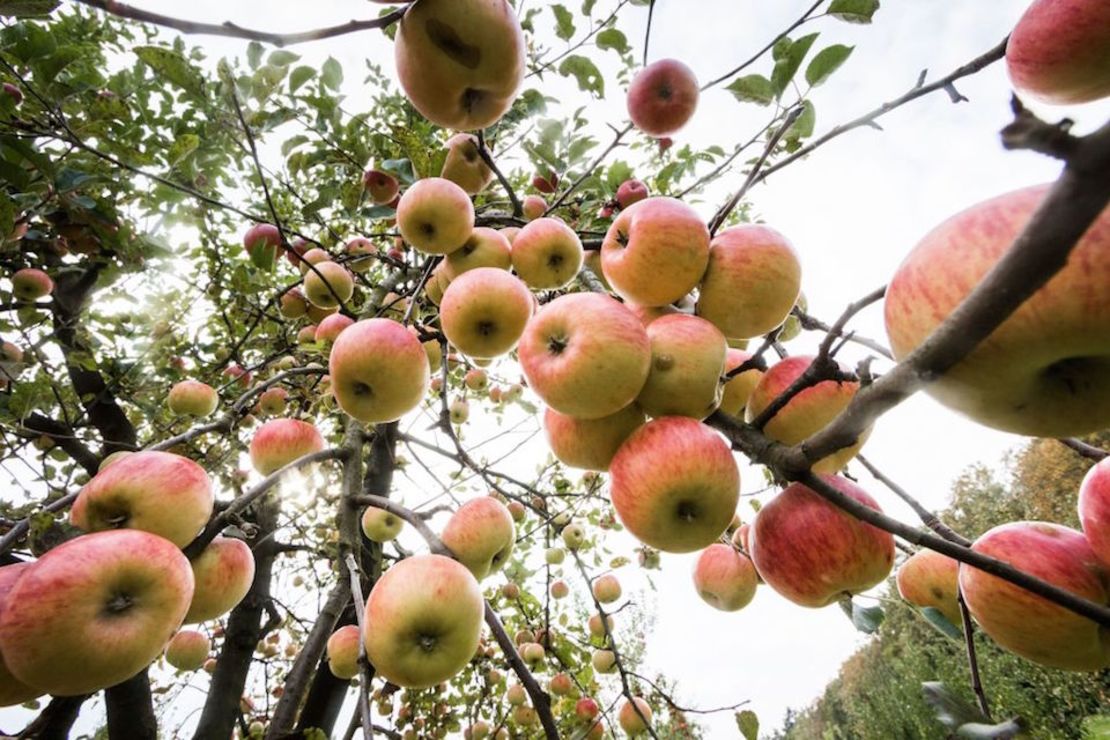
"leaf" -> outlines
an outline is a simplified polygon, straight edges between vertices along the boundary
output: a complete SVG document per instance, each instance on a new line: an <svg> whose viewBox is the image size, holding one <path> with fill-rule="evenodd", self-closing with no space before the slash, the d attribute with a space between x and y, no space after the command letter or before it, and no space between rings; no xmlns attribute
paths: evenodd
<svg viewBox="0 0 1110 740"><path fill-rule="evenodd" d="M810 62L806 69L805 76L807 83L812 87L816 87L822 84L846 61L853 51L854 47L839 44L835 44L821 50Z"/></svg>
<svg viewBox="0 0 1110 740"><path fill-rule="evenodd" d="M338 90L343 80L343 73L340 63L333 58L329 56L323 65L321 73L321 80L324 86L333 90Z"/></svg>
<svg viewBox="0 0 1110 740"><path fill-rule="evenodd" d="M247 57L249 66L253 69L257 69L260 65L264 51L264 47L257 41L251 41L247 48Z"/></svg>
<svg viewBox="0 0 1110 740"><path fill-rule="evenodd" d="M188 158L196 151L200 143L200 139L198 135L189 133L178 136L171 147L168 154L168 160L171 165L176 165Z"/></svg>
<svg viewBox="0 0 1110 740"><path fill-rule="evenodd" d="M20 17L41 16L48 15L60 6L60 0L0 0L0 16Z"/></svg>
<svg viewBox="0 0 1110 740"><path fill-rule="evenodd" d="M134 49L137 56L154 71L156 75L169 81L188 92L199 97L204 91L204 80L199 71L194 68L183 55L173 50L161 47L151 46L141 46Z"/></svg>
<svg viewBox="0 0 1110 740"><path fill-rule="evenodd" d="M776 97L780 97L796 74L809 50L812 46L819 34L812 33L793 41L778 59L772 72L771 81Z"/></svg>
<svg viewBox="0 0 1110 740"><path fill-rule="evenodd" d="M584 56L572 55L562 61L558 69L559 74L565 77L572 76L576 78L579 89L593 93L599 98L604 97L604 79L593 61Z"/></svg>
<svg viewBox="0 0 1110 740"><path fill-rule="evenodd" d="M784 136L788 145L788 149L796 149L801 139L812 136L815 128L816 120L816 116L815 109L811 101L807 100L802 103L803 108L803 112L787 131Z"/></svg>
<svg viewBox="0 0 1110 740"><path fill-rule="evenodd" d="M726 87L739 102L748 102L763 106L769 105L774 101L775 93L771 81L762 75L756 74L751 74L735 80Z"/></svg>
<svg viewBox="0 0 1110 740"><path fill-rule="evenodd" d="M963 640L963 634L960 628L951 621L939 610L933 607L925 607L920 610L922 614L929 623L944 635L955 640Z"/></svg>
<svg viewBox="0 0 1110 740"><path fill-rule="evenodd" d="M857 630L866 634L872 634L877 631L884 618L884 614L881 606L863 606L850 598L844 598L839 603L840 607L850 619Z"/></svg>
<svg viewBox="0 0 1110 740"><path fill-rule="evenodd" d="M828 9L827 14L843 21L851 23L866 24L871 23L872 17L880 6L879 0L834 0Z"/></svg>
<svg viewBox="0 0 1110 740"><path fill-rule="evenodd" d="M1083 719L1080 727L1083 740L1107 740L1110 736L1110 715L1099 714L1101 715L1091 715Z"/></svg>
<svg viewBox="0 0 1110 740"><path fill-rule="evenodd" d="M567 8L560 4L551 6L556 19L556 33L557 37L563 40L569 40L573 35L575 31L575 27L573 21L573 16Z"/></svg>
<svg viewBox="0 0 1110 740"><path fill-rule="evenodd" d="M608 168L605 181L608 189L615 192L623 182L631 178L633 171L630 165L621 160L617 160Z"/></svg>
<svg viewBox="0 0 1110 740"><path fill-rule="evenodd" d="M266 62L271 65L282 66L287 66L300 59L299 55L288 50L278 49L271 53Z"/></svg>
<svg viewBox="0 0 1110 740"><path fill-rule="evenodd" d="M306 82L314 77L316 73L315 69L309 66L299 66L290 73L289 80L290 92L293 93Z"/></svg>
<svg viewBox="0 0 1110 740"><path fill-rule="evenodd" d="M751 710L742 710L735 714L737 725L741 733L746 740L758 740L759 721L756 713Z"/></svg>
<svg viewBox="0 0 1110 740"><path fill-rule="evenodd" d="M623 32L615 28L608 28L597 34L596 40L596 44L599 49L606 50L611 49L616 51L621 54L627 53L630 49L627 38Z"/></svg>
<svg viewBox="0 0 1110 740"><path fill-rule="evenodd" d="M68 193L77 189L90 182L98 180L97 176L67 167L63 167L56 175L54 185L56 190L59 194L64 193Z"/></svg>

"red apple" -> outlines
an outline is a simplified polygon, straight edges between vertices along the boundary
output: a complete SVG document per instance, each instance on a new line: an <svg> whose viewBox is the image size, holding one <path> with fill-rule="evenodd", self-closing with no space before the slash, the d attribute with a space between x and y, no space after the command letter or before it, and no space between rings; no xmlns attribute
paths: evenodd
<svg viewBox="0 0 1110 740"><path fill-rule="evenodd" d="M731 378L724 384L721 402L719 408L721 412L734 416L741 416L753 391L763 376L763 370L752 368ZM739 367L750 359L752 355L739 349L729 348L726 354L725 375Z"/></svg>
<svg viewBox="0 0 1110 740"><path fill-rule="evenodd" d="M268 475L291 462L309 454L323 450L326 445L322 436L313 424L293 419L284 418L268 420L255 432L250 445L250 457L255 468L261 475Z"/></svg>
<svg viewBox="0 0 1110 740"><path fill-rule="evenodd" d="M205 417L211 414L217 407L219 400L217 392L210 386L202 382L194 380L185 380L177 383L172 387L168 395L167 404L173 413L179 415L188 415L198 417Z"/></svg>
<svg viewBox="0 0 1110 740"><path fill-rule="evenodd" d="M341 679L351 679L358 675L358 661L360 645L360 633L357 625L347 625L341 627L332 634L327 641L326 647L329 669L334 676Z"/></svg>
<svg viewBox="0 0 1110 740"><path fill-rule="evenodd" d="M616 601L621 597L622 591L619 579L614 574L606 574L597 578L592 585L592 592L597 601L604 604L608 604Z"/></svg>
<svg viewBox="0 0 1110 740"><path fill-rule="evenodd" d="M20 301L33 301L48 295L53 291L54 285L53 281L46 272L36 268L24 268L17 271L11 276L12 292L15 298Z"/></svg>
<svg viewBox="0 0 1110 740"><path fill-rule="evenodd" d="M274 264L282 244L282 235L277 226L267 223L257 223L248 229L243 238L243 245L252 263L260 267L268 268Z"/></svg>
<svg viewBox="0 0 1110 740"><path fill-rule="evenodd" d="M1080 487L1078 501L1079 518L1085 535L1093 550L1106 566L1110 569L1110 457L1092 467L1087 473Z"/></svg>
<svg viewBox="0 0 1110 740"><path fill-rule="evenodd" d="M523 217L527 221L532 221L538 219L543 216L547 209L547 203L543 197L534 195L529 195L524 200L522 204Z"/></svg>
<svg viewBox="0 0 1110 740"><path fill-rule="evenodd" d="M899 594L908 602L921 608L930 607L939 610L956 628L962 628L962 616L958 601L958 574L959 564L956 560L932 550L923 549L916 552L902 564L895 577Z"/></svg>
<svg viewBox="0 0 1110 740"><path fill-rule="evenodd" d="M249 546L241 540L229 537L218 536L190 563L195 582L195 590L185 618L185 623L199 623L218 617L228 612L242 600L249 590L254 578L255 564L253 554Z"/></svg>
<svg viewBox="0 0 1110 740"><path fill-rule="evenodd" d="M315 342L325 344L332 344L344 330L355 323L354 320L342 314L337 313L326 317L316 326L313 337Z"/></svg>
<svg viewBox="0 0 1110 740"><path fill-rule="evenodd" d="M304 275L303 290L306 299L313 305L323 308L335 308L345 303L351 299L354 289L354 279L346 267L335 262L325 261L314 265L315 269L309 271Z"/></svg>
<svg viewBox="0 0 1110 740"><path fill-rule="evenodd" d="M634 179L630 179L623 182L618 188L616 194L616 199L621 209L625 209L634 203L641 201L649 196L649 192L647 186L641 181Z"/></svg>
<svg viewBox="0 0 1110 740"><path fill-rule="evenodd" d="M372 241L364 237L355 237L346 243L345 252L348 258L345 264L347 268L355 272L363 273L369 270L375 263L375 259L378 255L378 250Z"/></svg>
<svg viewBox="0 0 1110 740"><path fill-rule="evenodd" d="M676 59L662 59L647 66L638 72L630 84L627 97L627 110L634 124L643 132L654 137L663 137L673 135L686 124L695 112L699 96L699 87L696 77L689 67Z"/></svg>
<svg viewBox="0 0 1110 740"><path fill-rule="evenodd" d="M357 322L345 330L335 342L330 353L329 368L334 395L341 409L355 418L366 423L394 421L417 406L427 391L430 375L427 355L419 339L398 322L388 319L368 319Z"/></svg>
<svg viewBox="0 0 1110 740"><path fill-rule="evenodd" d="M517 344L529 323L534 307L532 294L521 280L502 269L490 267L480 267L466 272L453 281L445 291L440 306L440 317L444 335L460 351L473 358L494 358L510 352Z"/></svg>
<svg viewBox="0 0 1110 740"><path fill-rule="evenodd" d="M45 692L29 686L15 677L7 667L0 651L0 707L16 705L36 698ZM0 620L2 618L8 595L20 577L33 567L33 563L15 563L0 568Z"/></svg>
<svg viewBox="0 0 1110 740"><path fill-rule="evenodd" d="M292 319L299 318L305 315L308 309L308 304L302 291L298 288L294 287L283 293L279 300L279 311L283 317Z"/></svg>
<svg viewBox="0 0 1110 740"><path fill-rule="evenodd" d="M695 565L693 576L694 585L700 597L710 606L723 611L736 611L747 605L754 597L759 580L754 564L748 557L731 546L715 542L702 551Z"/></svg>
<svg viewBox="0 0 1110 740"><path fill-rule="evenodd" d="M560 413L551 408L545 410L543 424L549 446L556 458L566 465L589 470L607 471L614 455L626 439L645 422L644 412L635 404L631 404L613 414L597 419L580 419Z"/></svg>
<svg viewBox="0 0 1110 740"><path fill-rule="evenodd" d="M620 709L618 717L620 725L627 735L634 736L646 732L652 721L652 710L646 701L639 697L633 697L632 701L625 700Z"/></svg>
<svg viewBox="0 0 1110 740"><path fill-rule="evenodd" d="M1007 68L1014 87L1021 93L1058 105L1088 102L1110 95L1110 8L1104 0L1035 0L1027 9L1012 31L1006 47Z"/></svg>
<svg viewBox="0 0 1110 740"><path fill-rule="evenodd" d="M399 184L396 178L390 174L379 170L372 169L366 171L363 176L363 183L369 194L372 201L375 205L385 205L391 203L399 194Z"/></svg>
<svg viewBox="0 0 1110 740"><path fill-rule="evenodd" d="M727 348L726 338L712 323L700 318L683 314L664 315L648 324L647 331L652 346L652 364L646 383L637 398L637 403L650 417L687 416L700 420L710 415L721 401L720 378L724 371Z"/></svg>

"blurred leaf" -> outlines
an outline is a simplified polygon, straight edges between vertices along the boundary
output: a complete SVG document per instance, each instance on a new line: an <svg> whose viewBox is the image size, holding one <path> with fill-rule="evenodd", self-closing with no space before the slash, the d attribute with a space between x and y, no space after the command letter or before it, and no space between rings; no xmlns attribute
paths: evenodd
<svg viewBox="0 0 1110 740"><path fill-rule="evenodd" d="M738 101L754 103L763 106L769 105L774 101L775 91L771 81L762 75L752 74L736 79L726 87Z"/></svg>
<svg viewBox="0 0 1110 740"><path fill-rule="evenodd" d="M1082 740L1110 740L1110 715L1101 715L1092 715L1084 718L1081 724Z"/></svg>
<svg viewBox="0 0 1110 740"><path fill-rule="evenodd" d="M810 62L806 69L805 76L807 83L812 87L816 87L822 84L846 61L855 47L837 44L821 50Z"/></svg>
<svg viewBox="0 0 1110 740"><path fill-rule="evenodd" d="M299 54L283 49L279 49L272 52L267 59L267 63L271 65L282 66L287 66L300 59Z"/></svg>
<svg viewBox="0 0 1110 740"><path fill-rule="evenodd" d="M289 76L289 84L291 93L295 92L304 84L316 75L316 70L309 66L299 66L292 71Z"/></svg>
<svg viewBox="0 0 1110 740"><path fill-rule="evenodd" d="M838 602L842 610L850 619L857 630L866 634L872 634L877 631L884 618L884 614L881 606L864 606L849 598L844 598Z"/></svg>
<svg viewBox="0 0 1110 740"><path fill-rule="evenodd" d="M880 0L834 0L826 13L845 22L865 24L870 23L874 14L880 7Z"/></svg>
<svg viewBox="0 0 1110 740"><path fill-rule="evenodd" d="M329 56L323 65L321 73L321 80L325 86L333 90L338 90L343 80L343 73L340 63L333 58Z"/></svg>
<svg viewBox="0 0 1110 740"><path fill-rule="evenodd" d="M596 35L596 42L599 49L606 50L612 49L622 54L630 51L630 47L628 43L627 38L623 32L615 28L607 28Z"/></svg>
<svg viewBox="0 0 1110 740"><path fill-rule="evenodd" d="M558 71L563 77L572 76L577 80L579 89L592 93L599 98L604 97L604 79L593 61L586 57L579 55L570 55L561 62Z"/></svg>
<svg viewBox="0 0 1110 740"><path fill-rule="evenodd" d="M573 21L573 16L569 10L564 6L560 4L556 4L551 7L556 19L556 33L557 37L563 40L569 40L573 35L575 31L575 27Z"/></svg>
<svg viewBox="0 0 1110 740"><path fill-rule="evenodd" d="M919 610L929 623L947 637L962 641L963 634L960 628L949 620L941 611L933 607L924 607Z"/></svg>
<svg viewBox="0 0 1110 740"><path fill-rule="evenodd" d="M60 0L0 0L0 16L21 17L48 15L61 5Z"/></svg>
<svg viewBox="0 0 1110 740"><path fill-rule="evenodd" d="M134 49L137 56L154 71L156 75L182 88L188 92L198 96L202 94L204 89L204 80L200 72L191 65L183 55L170 49L152 46L141 46Z"/></svg>
<svg viewBox="0 0 1110 740"><path fill-rule="evenodd" d="M758 740L759 721L756 713L750 710L738 711L735 716L738 728L743 736L746 740Z"/></svg>
<svg viewBox="0 0 1110 740"><path fill-rule="evenodd" d="M260 65L264 51L264 47L257 41L251 41L247 48L247 57L249 66L253 69L257 69Z"/></svg>
<svg viewBox="0 0 1110 740"><path fill-rule="evenodd" d="M933 710L939 722L950 729L955 730L962 726L971 722L982 722L987 721L979 709L952 693L943 682L924 682L922 686L925 701Z"/></svg>

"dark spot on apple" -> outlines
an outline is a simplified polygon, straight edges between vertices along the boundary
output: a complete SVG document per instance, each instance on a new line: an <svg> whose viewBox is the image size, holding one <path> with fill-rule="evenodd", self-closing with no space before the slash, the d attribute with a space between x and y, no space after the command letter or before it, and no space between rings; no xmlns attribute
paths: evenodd
<svg viewBox="0 0 1110 740"><path fill-rule="evenodd" d="M547 343L548 349L551 354L558 355L568 346L568 340L565 336L559 335L554 335L549 338Z"/></svg>
<svg viewBox="0 0 1110 740"><path fill-rule="evenodd" d="M932 594L936 599L941 600L944 598L944 592L938 587L935 586L930 589Z"/></svg>
<svg viewBox="0 0 1110 740"><path fill-rule="evenodd" d="M662 100L669 101L673 94L671 87L667 84L661 84L657 89L657 97Z"/></svg>
<svg viewBox="0 0 1110 740"><path fill-rule="evenodd" d="M564 261L563 255L556 253L552 253L549 257L547 261L548 266L553 268L557 268L561 266Z"/></svg>
<svg viewBox="0 0 1110 740"><path fill-rule="evenodd" d="M680 520L688 523L694 521L698 518L699 508L696 502L688 500L684 500L679 502L676 507L676 513Z"/></svg>
<svg viewBox="0 0 1110 740"><path fill-rule="evenodd" d="M462 109L469 112L475 109L484 98L485 94L481 91L473 88L467 88L462 94L460 101Z"/></svg>
<svg viewBox="0 0 1110 740"><path fill-rule="evenodd" d="M418 637L418 643L421 649L426 652L431 652L436 648L438 641L438 637L430 634L420 634Z"/></svg>
<svg viewBox="0 0 1110 740"><path fill-rule="evenodd" d="M479 321L477 324L476 329L479 335L484 336L490 336L495 332L496 328L495 322L486 320L487 321Z"/></svg>
<svg viewBox="0 0 1110 740"><path fill-rule="evenodd" d="M461 38L455 28L436 18L429 18L425 24L425 29L429 39L451 59L466 68L475 69L480 65L482 53L480 48L468 43Z"/></svg>
<svg viewBox="0 0 1110 740"><path fill-rule="evenodd" d="M136 598L125 592L120 592L115 594L106 602L103 612L105 616L112 617L120 615L128 611L136 602Z"/></svg>
<svg viewBox="0 0 1110 740"><path fill-rule="evenodd" d="M619 247L627 247L629 242L629 235L618 229L615 240Z"/></svg>
<svg viewBox="0 0 1110 740"><path fill-rule="evenodd" d="M372 387L367 384L359 382L353 383L352 390L353 394L357 396L369 396L373 395Z"/></svg>

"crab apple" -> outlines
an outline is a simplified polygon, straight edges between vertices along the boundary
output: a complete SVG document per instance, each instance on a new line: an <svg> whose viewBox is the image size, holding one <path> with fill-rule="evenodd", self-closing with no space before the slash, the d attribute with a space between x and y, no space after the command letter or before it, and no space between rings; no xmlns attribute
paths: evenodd
<svg viewBox="0 0 1110 740"><path fill-rule="evenodd" d="M515 530L512 516L504 504L494 498L487 496L468 500L452 515L441 535L442 541L461 563L469 569L479 581L502 567L512 551L515 535Z"/></svg>
<svg viewBox="0 0 1110 740"><path fill-rule="evenodd" d="M462 247L472 233L474 226L474 211L472 202L466 192L455 183L443 178L429 177L420 180L406 190L398 205L397 214L398 229L405 241L424 254L447 255Z"/></svg>
<svg viewBox="0 0 1110 740"><path fill-rule="evenodd" d="M597 717L600 712L600 708L596 700L590 697L582 697L575 703L575 714L580 720L587 721L591 720Z"/></svg>
<svg viewBox="0 0 1110 740"><path fill-rule="evenodd" d="M193 577L187 560L176 545L155 534L129 529L94 533L74 538L47 552L16 580L0 613L0 652L8 669L20 682L55 696L72 696L90 693L125 681L152 663L181 624L193 592Z"/></svg>
<svg viewBox="0 0 1110 740"><path fill-rule="evenodd" d="M615 197L621 209L624 209L639 201L643 200L649 196L649 191L646 185L639 180L634 179L630 179L623 182L618 188Z"/></svg>
<svg viewBox="0 0 1110 740"><path fill-rule="evenodd" d="M427 554L406 558L391 566L374 585L367 600L363 638L369 660L384 678L404 688L427 688L449 679L463 669L473 656L478 646L484 614L484 603L479 585L469 570L457 561L440 555Z"/></svg>
<svg viewBox="0 0 1110 740"><path fill-rule="evenodd" d="M849 595L864 591L882 582L892 569L895 542L890 534L860 520L840 509L803 484L793 483L760 509L749 535L752 561L762 579L777 592L794 603L808 607L823 607ZM821 475L823 481L858 502L879 512L881 508L862 488L841 476Z"/></svg>
<svg viewBox="0 0 1110 740"><path fill-rule="evenodd" d="M1051 104L1062 105L1088 102L1110 96L1110 6L1104 0L1034 0L1012 30L1006 46L1006 61L1009 74L1015 88L1021 93Z"/></svg>
<svg viewBox="0 0 1110 740"><path fill-rule="evenodd" d="M386 510L371 506L365 510L361 519L362 531L369 540L382 543L395 539L403 529L404 521L398 516Z"/></svg>
<svg viewBox="0 0 1110 740"><path fill-rule="evenodd" d="M546 174L538 173L532 178L532 186L539 192L545 194L553 194L558 186L559 178L557 174L549 171Z"/></svg>
<svg viewBox="0 0 1110 740"><path fill-rule="evenodd" d="M614 652L610 650L599 649L594 651L591 657L591 663L594 669L598 673L607 674L616 670L616 656Z"/></svg>
<svg viewBox="0 0 1110 740"><path fill-rule="evenodd" d="M298 265L302 275L306 274L311 270L310 265L317 265L326 262L333 261L330 253L323 249L317 247L308 250L301 255Z"/></svg>
<svg viewBox="0 0 1110 740"><path fill-rule="evenodd" d="M178 382L171 389L168 395L167 402L170 409L175 415L188 415L198 417L204 417L210 415L217 407L219 400L217 392L210 386L202 382L190 379Z"/></svg>
<svg viewBox="0 0 1110 740"><path fill-rule="evenodd" d="M303 456L323 450L326 446L323 438L314 425L300 420L284 418L268 420L253 435L249 450L252 464L261 475L268 475Z"/></svg>
<svg viewBox="0 0 1110 740"><path fill-rule="evenodd" d="M583 264L583 251L581 242L576 233L562 221L552 218L536 218L526 225L517 236L512 246L511 257L513 269L521 279L533 290L555 289L567 286L577 275Z"/></svg>
<svg viewBox="0 0 1110 740"><path fill-rule="evenodd" d="M629 405L641 391L648 374L651 358L650 341L642 325L630 311L611 297L593 293L575 293L561 296L543 307L528 323L521 339L518 354L521 366L531 388L543 401L560 413L584 419L598 419L615 413Z"/></svg>
<svg viewBox="0 0 1110 740"><path fill-rule="evenodd" d="M342 626L329 636L326 645L326 651L329 669L334 676L341 679L351 679L358 675L358 662L360 643L360 635L359 628L354 624Z"/></svg>
<svg viewBox="0 0 1110 740"><path fill-rule="evenodd" d="M945 555L928 549L921 549L908 558L899 568L896 575L896 582L899 593L904 600L920 608L930 607L936 609L954 626L961 628L962 616L958 601L958 578L959 562Z"/></svg>
<svg viewBox="0 0 1110 740"><path fill-rule="evenodd" d="M588 470L607 471L614 455L626 439L645 422L644 412L635 404L631 404L613 414L597 419L580 419L560 413L551 408L544 410L543 425L547 440L553 454L565 465Z"/></svg>
<svg viewBox="0 0 1110 740"><path fill-rule="evenodd" d="M355 323L354 320L340 313L336 313L324 318L316 327L314 334L314 341L318 343L327 344L333 343L343 331Z"/></svg>
<svg viewBox="0 0 1110 740"><path fill-rule="evenodd" d="M594 581L592 585L592 591L594 598L601 603L606 604L614 602L620 598L622 591L619 579L614 574L605 574Z"/></svg>
<svg viewBox="0 0 1110 740"><path fill-rule="evenodd" d="M272 416L283 413L285 411L288 401L288 392L285 388L277 387L272 387L263 392L259 397L258 405L260 410L264 413Z"/></svg>
<svg viewBox="0 0 1110 740"><path fill-rule="evenodd" d="M260 267L268 268L274 264L283 241L282 234L277 226L267 223L257 223L248 229L243 238L243 245L252 263Z"/></svg>
<svg viewBox="0 0 1110 740"><path fill-rule="evenodd" d="M45 692L25 684L11 674L4 661L0 652L0 707L16 705L36 698ZM3 613L8 595L20 577L32 567L34 563L24 562L18 562L0 568L0 616Z"/></svg>
<svg viewBox="0 0 1110 740"><path fill-rule="evenodd" d="M440 318L444 334L450 343L463 353L473 358L493 358L507 353L515 347L525 330L534 309L532 294L520 279L501 269L489 267L480 267L467 272L452 282L445 292L440 307Z"/></svg>
<svg viewBox="0 0 1110 740"><path fill-rule="evenodd" d="M1078 501L1079 519L1085 535L1092 548L1105 565L1110 569L1110 457L1094 465L1086 474L1080 487Z"/></svg>
<svg viewBox="0 0 1110 740"><path fill-rule="evenodd" d="M551 693L557 696L566 696L572 694L574 690L574 684L569 674L565 672L558 672L550 678L549 689Z"/></svg>
<svg viewBox="0 0 1110 740"><path fill-rule="evenodd" d="M683 314L665 315L650 323L646 330L651 342L652 354L651 368L645 385L637 397L636 403L651 417L688 416L700 420L712 413L721 400L720 379L723 372L728 348L725 337L712 323L700 318Z"/></svg>
<svg viewBox="0 0 1110 740"><path fill-rule="evenodd" d="M189 624L203 622L220 616L230 611L245 597L254 579L255 563L252 551L244 541L229 537L217 536L191 563L196 586L184 621Z"/></svg>
<svg viewBox="0 0 1110 740"><path fill-rule="evenodd" d="M385 205L390 203L398 196L400 187L398 181L393 175L379 170L373 169L366 171L363 176L363 183L374 205Z"/></svg>
<svg viewBox="0 0 1110 740"><path fill-rule="evenodd" d="M457 184L468 194L476 194L485 188L493 178L493 172L480 155L478 138L468 133L458 133L446 141L447 153L440 176Z"/></svg>
<svg viewBox="0 0 1110 740"><path fill-rule="evenodd" d="M345 252L348 258L346 265L350 270L360 273L366 272L374 263L374 258L379 252L372 241L364 237L356 237L349 240L346 244Z"/></svg>
<svg viewBox="0 0 1110 740"><path fill-rule="evenodd" d="M758 583L758 576L751 560L731 546L720 543L714 543L701 552L696 562L693 574L694 586L699 596L708 604L714 608L723 611L736 611L746 606L754 597Z"/></svg>
<svg viewBox="0 0 1110 740"><path fill-rule="evenodd" d="M464 399L460 398L456 398L449 404L449 418L453 424L460 425L466 422L469 417L469 403Z"/></svg>
<svg viewBox="0 0 1110 740"><path fill-rule="evenodd" d="M299 318L305 315L308 309L308 304L302 291L298 288L292 288L282 294L279 300L279 311L283 317L292 319Z"/></svg>
<svg viewBox="0 0 1110 740"><path fill-rule="evenodd" d="M710 246L708 264L700 283L696 314L714 323L729 338L744 339L762 335L780 326L789 314L799 296L801 281L801 265L797 254L790 242L779 232L763 225L745 224L724 230L714 237Z"/></svg>
<svg viewBox="0 0 1110 740"><path fill-rule="evenodd" d="M525 60L525 43L520 23L509 3L503 0L422 0L411 5L397 27L394 46L397 75L407 98L426 119L443 128L467 131L485 128L495 123L509 108L523 79Z"/></svg>
<svg viewBox="0 0 1110 740"><path fill-rule="evenodd" d="M53 281L46 272L36 268L24 268L17 271L11 276L12 292L16 299L22 301L33 301L48 295L53 291L54 285Z"/></svg>
<svg viewBox="0 0 1110 740"><path fill-rule="evenodd" d="M467 271L480 267L489 267L508 270L512 267L511 246L505 235L498 230L485 227L476 227L461 247L447 256L444 261L444 271L449 279L453 280Z"/></svg>
<svg viewBox="0 0 1110 740"><path fill-rule="evenodd" d="M620 726L628 736L633 736L647 732L652 720L652 710L646 701L639 697L635 697L630 701L626 699L620 708L618 716Z"/></svg>
<svg viewBox="0 0 1110 740"><path fill-rule="evenodd" d="M419 339L401 324L390 319L375 318L356 322L341 334L332 347L329 360L329 372L336 401L344 412L365 423L393 422L417 406L427 392L430 375L427 355Z"/></svg>
<svg viewBox="0 0 1110 740"><path fill-rule="evenodd" d="M314 264L315 269L305 274L304 278L303 289L306 299L312 304L322 308L333 308L347 302L352 297L354 290L354 280L348 269L339 263L327 261Z"/></svg>
<svg viewBox="0 0 1110 740"><path fill-rule="evenodd" d="M788 445L798 444L822 429L835 419L853 398L859 387L858 381L838 380L823 380L799 392L786 403L764 427L764 432L769 438ZM746 418L749 423L755 419L808 368L814 359L810 356L792 356L779 361L763 375L749 397L746 410ZM862 434L855 444L837 451L813 464L813 472L830 473L839 471L857 454L869 435L870 429Z"/></svg>
<svg viewBox="0 0 1110 740"><path fill-rule="evenodd" d="M97 473L80 491L70 511L70 523L87 533L110 529L137 529L164 537L182 548L195 537L211 516L213 508L213 491L209 477L200 465L182 456L160 451L141 451L126 456Z"/></svg>
<svg viewBox="0 0 1110 740"><path fill-rule="evenodd" d="M763 371L756 366L728 379L723 385L721 401L718 408L721 412L734 416L742 416L745 408L752 393L763 376ZM753 356L748 352L730 347L726 352L725 369L726 375L750 360Z"/></svg>
<svg viewBox="0 0 1110 740"><path fill-rule="evenodd" d="M1104 429L1110 422L1110 210L1106 208L1079 240L1062 268L962 360L924 388L941 403L989 427L1018 434L1042 437L1067 437ZM1044 200L1049 186L1037 186L1005 194L973 206L947 220L925 236L905 259L890 282L885 301L885 322L892 352L899 361L919 346L982 280L1014 242Z"/></svg>
<svg viewBox="0 0 1110 740"><path fill-rule="evenodd" d="M484 390L488 387L489 381L488 373L484 369L478 368L473 368L468 370L464 377L464 383L467 388L471 390L478 391Z"/></svg>
<svg viewBox="0 0 1110 740"><path fill-rule="evenodd" d="M614 630L614 620L612 615L606 615L604 624L600 614L595 614L589 617L587 624L591 636L597 638L605 638L607 633L606 626L610 634Z"/></svg>
<svg viewBox="0 0 1110 740"><path fill-rule="evenodd" d="M569 595L570 591L569 586L565 580L558 579L552 582L549 590L552 597L556 599L562 599Z"/></svg>
<svg viewBox="0 0 1110 740"><path fill-rule="evenodd" d="M645 67L636 74L629 87L627 97L627 109L630 117L637 128L652 137L665 137L675 133L683 127L693 115L698 104L699 86L695 75L687 65L675 59L662 59Z"/></svg>
<svg viewBox="0 0 1110 740"><path fill-rule="evenodd" d="M726 442L711 428L687 417L664 417L649 422L631 435L614 456L610 468L611 499L619 519L632 535L645 544L666 552L681 553L703 549L718 539L731 522L739 497L740 476L738 467Z"/></svg>
<svg viewBox="0 0 1110 740"><path fill-rule="evenodd" d="M608 282L620 296L630 302L646 306L662 306L679 300L694 288L705 273L709 258L710 236L705 223L691 207L676 199L665 197L653 197L639 201L621 212L608 229L601 248L602 269Z"/></svg>
<svg viewBox="0 0 1110 740"><path fill-rule="evenodd" d="M200 669L208 658L211 648L210 639L204 634L195 630L180 630L171 638L164 651L166 662L175 668L182 671L194 671Z"/></svg>

